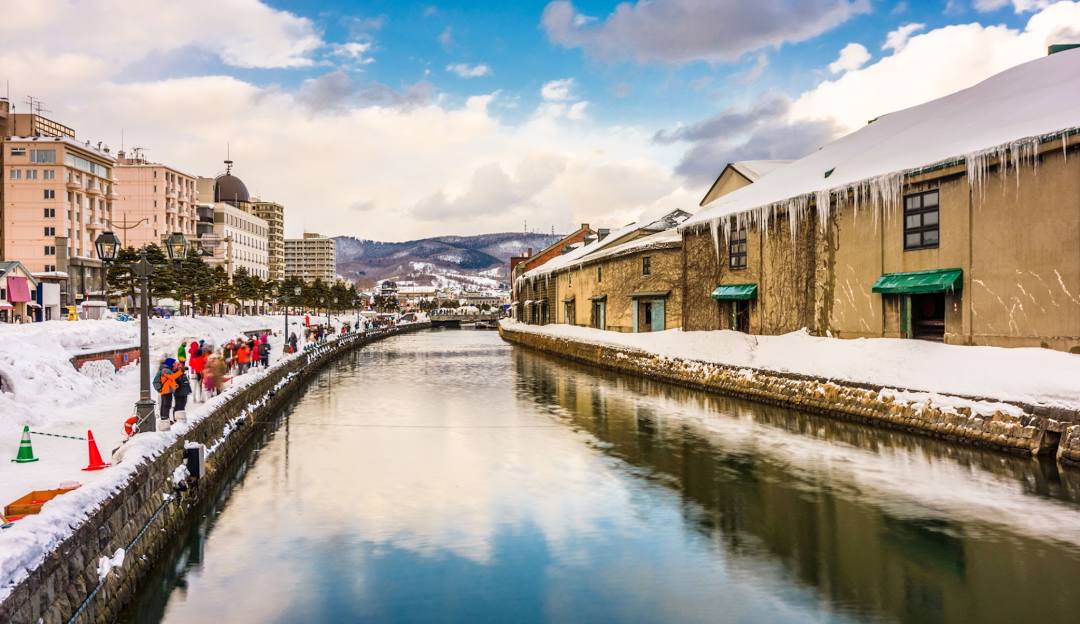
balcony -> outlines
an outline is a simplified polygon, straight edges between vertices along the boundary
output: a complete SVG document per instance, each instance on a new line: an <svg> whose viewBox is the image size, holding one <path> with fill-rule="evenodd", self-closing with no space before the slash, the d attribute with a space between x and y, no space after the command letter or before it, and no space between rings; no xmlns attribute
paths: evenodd
<svg viewBox="0 0 1080 624"><path fill-rule="evenodd" d="M77 180L71 179L69 178L66 183L67 190L78 190L82 188L81 183Z"/></svg>

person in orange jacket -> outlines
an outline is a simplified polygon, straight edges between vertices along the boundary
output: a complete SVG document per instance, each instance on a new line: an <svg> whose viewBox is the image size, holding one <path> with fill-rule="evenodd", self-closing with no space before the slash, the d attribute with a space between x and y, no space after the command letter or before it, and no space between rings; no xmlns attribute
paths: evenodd
<svg viewBox="0 0 1080 624"><path fill-rule="evenodd" d="M240 341L236 351L236 358L238 366L238 370L239 374L244 374L247 370L251 361L251 350L246 342Z"/></svg>

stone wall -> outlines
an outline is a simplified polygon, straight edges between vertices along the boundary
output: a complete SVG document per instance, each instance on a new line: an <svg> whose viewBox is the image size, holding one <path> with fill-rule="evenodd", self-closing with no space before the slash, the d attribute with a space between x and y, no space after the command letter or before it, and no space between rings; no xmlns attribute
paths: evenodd
<svg viewBox="0 0 1080 624"><path fill-rule="evenodd" d="M990 415L974 414L967 408L950 409L928 403L915 403L898 400L880 387L859 384L839 383L817 378L726 366L707 362L666 358L638 350L586 343L529 332L511 331L500 326L500 335L507 341L592 365L723 394L840 418L860 421L879 426L915 432L965 444L985 446L1026 454L1047 454L1057 450L1058 441L1065 434L1070 446L1066 456L1080 463L1080 412L1019 406L1023 414L1017 415L999 410Z"/></svg>
<svg viewBox="0 0 1080 624"><path fill-rule="evenodd" d="M592 325L592 297L606 296L606 329L623 332L634 332L633 317L634 295L642 293L668 293L665 303L665 329L679 328L682 322L681 250L678 244L667 247L644 250L591 261L559 272L557 277L558 309L555 322L586 326ZM566 318L566 301L573 297L575 318ZM650 258L650 275L643 275L642 259L645 255ZM597 272L602 267L602 275Z"/></svg>
<svg viewBox="0 0 1080 624"><path fill-rule="evenodd" d="M272 370L270 374L240 392L156 457L144 461L126 484L85 519L45 560L17 585L0 605L0 622L16 624L75 622L106 622L114 618L138 588L141 577L149 569L200 500L200 491L212 491L236 456L273 410L305 385L309 377L342 354L385 337L428 328L426 323L360 334L344 334L340 340L324 345ZM181 463L185 440L216 447L207 460L207 471L196 489L175 495L171 474ZM111 556L119 547L127 550L123 566L99 584L97 567L100 556Z"/></svg>
<svg viewBox="0 0 1080 624"><path fill-rule="evenodd" d="M812 209L796 232L791 232L787 217L777 217L770 225L770 231L766 234L756 227L748 228L746 267L736 270L729 269L728 249L721 232L718 252L711 233L707 228L687 230L684 234L683 284L685 288L683 314L684 329L689 331L723 329L731 329L730 312L710 297L716 286L751 283L758 285L757 298L749 302L749 331L756 334L782 334L805 327L817 330L822 324L818 319L816 284L822 272L817 264L822 255L819 249L824 247Z"/></svg>

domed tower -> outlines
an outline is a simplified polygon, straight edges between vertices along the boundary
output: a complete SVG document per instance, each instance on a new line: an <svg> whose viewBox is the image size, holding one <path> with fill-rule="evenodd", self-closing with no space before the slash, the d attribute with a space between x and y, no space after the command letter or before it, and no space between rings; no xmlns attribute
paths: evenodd
<svg viewBox="0 0 1080 624"><path fill-rule="evenodd" d="M214 192L214 201L228 203L239 208L246 208L250 202L250 196L248 190L242 180L231 174L231 169L233 164L233 160L225 160L226 172L220 175L215 178Z"/></svg>

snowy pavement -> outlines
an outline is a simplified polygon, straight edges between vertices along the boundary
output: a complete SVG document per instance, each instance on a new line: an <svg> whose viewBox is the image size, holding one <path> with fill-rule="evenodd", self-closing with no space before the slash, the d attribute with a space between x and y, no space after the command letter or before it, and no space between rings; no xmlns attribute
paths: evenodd
<svg viewBox="0 0 1080 624"><path fill-rule="evenodd" d="M1009 348L948 345L917 340L875 338L871 339L840 339L811 336L806 330L777 336L749 335L727 330L687 332L675 330L651 333L622 333L561 324L539 326L504 320L501 325L508 330L535 333L589 343L634 349L665 357L864 384L933 395L954 395L1075 410L1080 410L1080 355L1039 348ZM945 397L935 397L935 403L942 403Z"/></svg>
<svg viewBox="0 0 1080 624"><path fill-rule="evenodd" d="M0 325L0 373L4 380L0 396L0 451L9 457L0 457L0 507L31 491L57 488L62 482L77 481L83 486L49 502L38 516L28 516L0 532L0 600L6 596L12 583L25 576L26 570L71 532L71 527L125 482L141 458L161 451L232 394L266 374L260 367L230 381L222 395L205 403L188 402L188 425L178 425L172 432L136 435L123 464L94 472L81 471L88 461L88 442L31 434L33 449L37 462L19 464L8 460L16 456L23 425L29 425L32 431L82 437L91 429L105 462L123 437L123 422L132 414L139 390L139 367L135 363L115 372L109 362L91 362L77 372L69 361L74 354L138 344L139 323L102 320L73 322L57 321L27 325ZM248 330L271 329L271 367L283 360L284 328L284 315L153 319L150 324L152 372L162 357L174 356L182 340L205 339L219 346ZM303 340L303 316L289 315L290 329ZM355 318L347 315L335 319L335 326Z"/></svg>

